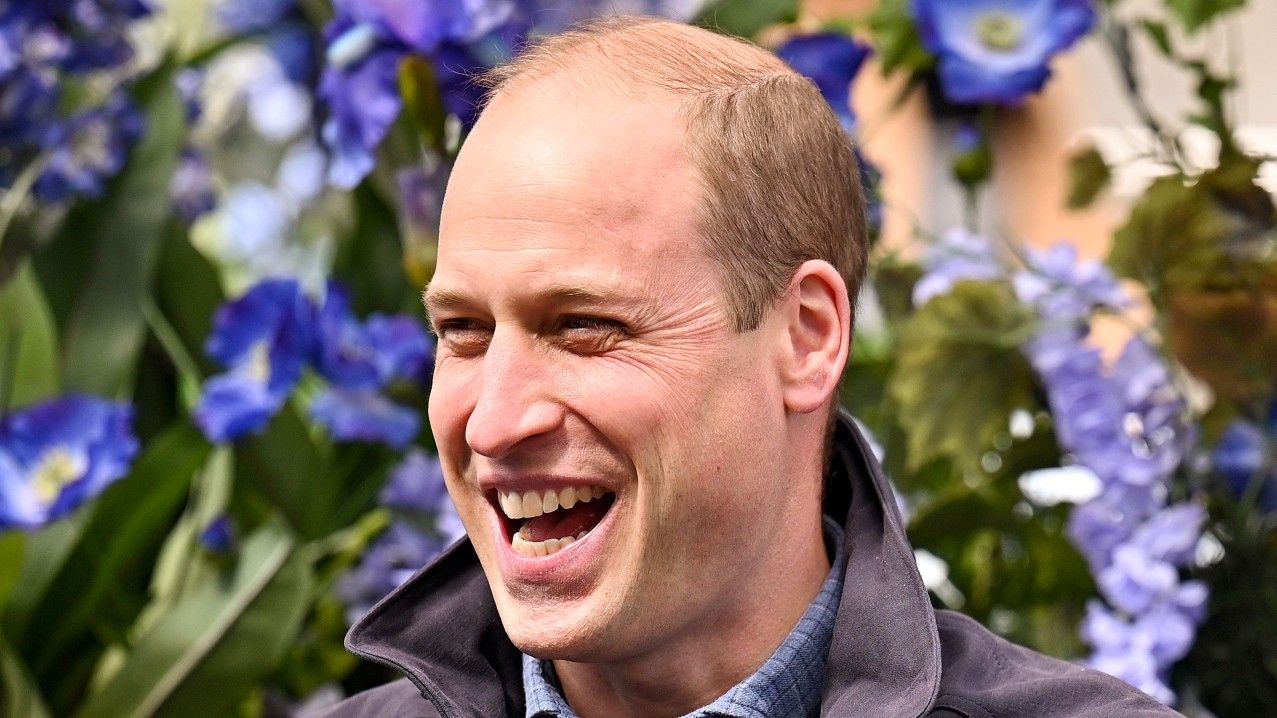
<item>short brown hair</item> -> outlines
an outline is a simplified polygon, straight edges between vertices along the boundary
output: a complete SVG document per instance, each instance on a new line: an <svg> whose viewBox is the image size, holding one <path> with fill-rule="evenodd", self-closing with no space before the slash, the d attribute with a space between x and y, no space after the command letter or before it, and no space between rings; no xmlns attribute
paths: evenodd
<svg viewBox="0 0 1277 718"><path fill-rule="evenodd" d="M490 98L518 82L570 70L585 60L611 77L686 98L682 109L687 119L687 150L705 191L699 222L707 254L723 267L722 281L737 331L753 330L787 286L798 266L810 259L824 259L834 266L844 279L853 307L866 267L865 200L854 154L848 137L815 86L770 53L743 40L665 20L622 15L591 21L531 45L509 62L478 78Z"/></svg>

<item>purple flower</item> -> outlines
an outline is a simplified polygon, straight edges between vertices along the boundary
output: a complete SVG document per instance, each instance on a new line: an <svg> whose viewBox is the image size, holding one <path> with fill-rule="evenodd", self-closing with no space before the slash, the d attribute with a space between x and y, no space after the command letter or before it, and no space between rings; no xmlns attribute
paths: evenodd
<svg viewBox="0 0 1277 718"><path fill-rule="evenodd" d="M237 33L253 32L266 29L280 22L295 8L294 0L227 0L218 7L216 14L218 21L228 29Z"/></svg>
<svg viewBox="0 0 1277 718"><path fill-rule="evenodd" d="M870 48L857 42L849 36L841 33L824 32L814 34L794 36L776 49L776 54L798 72L812 80L835 112L846 131L850 132L854 130L856 119L850 107L850 84L866 59L871 53Z"/></svg>
<svg viewBox="0 0 1277 718"><path fill-rule="evenodd" d="M447 546L442 540L414 529L402 522L394 522L386 531L364 554L360 562L339 580L336 589L338 595L347 606L347 620L352 624L361 617L376 603L436 557Z"/></svg>
<svg viewBox="0 0 1277 718"><path fill-rule="evenodd" d="M914 0L914 13L921 41L937 57L940 85L950 100L961 103L1019 104L1027 94L1040 90L1050 75L1049 62L1053 55L1070 46L1095 23L1095 12L1089 0Z"/></svg>
<svg viewBox="0 0 1277 718"><path fill-rule="evenodd" d="M214 329L206 345L206 354L231 370L208 380L195 414L195 420L209 440L223 442L261 430L282 405L299 378L305 362L311 353L314 339L314 308L294 279L271 279L257 284L241 297L222 306L214 317Z"/></svg>
<svg viewBox="0 0 1277 718"><path fill-rule="evenodd" d="M325 303L319 315L316 365L322 375L335 385L352 390L380 389L398 380L422 378L432 357L432 348L429 338L419 322L405 315L372 314L363 324L351 312L348 293L341 285L330 281Z"/></svg>
<svg viewBox="0 0 1277 718"><path fill-rule="evenodd" d="M102 193L105 181L120 171L124 164L127 151L141 134L144 126L144 118L123 94L117 92L102 106L83 112L67 121L51 125L40 140L40 144L50 153L47 165L33 187L40 200L51 202L61 201L72 195L98 196Z"/></svg>
<svg viewBox="0 0 1277 718"><path fill-rule="evenodd" d="M1183 629L1183 623L1168 621L1143 621L1133 624L1114 615L1097 602L1093 601L1088 604L1087 615L1080 628L1083 638L1097 650L1087 661L1088 666L1119 678L1147 693L1163 703L1171 704L1175 696L1166 684L1167 665L1158 660L1158 654L1166 655L1165 649L1159 649L1158 631L1164 626L1169 628L1167 642L1183 639L1176 629Z"/></svg>
<svg viewBox="0 0 1277 718"><path fill-rule="evenodd" d="M432 347L420 323L409 317L374 314L362 323L351 312L347 291L337 283L330 282L324 306L319 313L315 366L332 386L317 396L311 406L311 416L340 440L381 441L400 448L415 436L420 426L420 418L416 411L397 405L378 392L398 381L424 379Z"/></svg>
<svg viewBox="0 0 1277 718"><path fill-rule="evenodd" d="M374 152L401 109L401 99L398 94L397 75L398 64L403 55L398 49L377 50L351 69L330 66L324 70L317 93L329 106L329 116L322 126L321 135L332 155L328 181L337 188L351 189L370 172L374 163Z"/></svg>
<svg viewBox="0 0 1277 718"><path fill-rule="evenodd" d="M442 539L447 546L465 534L465 530L447 491L441 466L437 458L418 448L413 448L392 472L390 480L379 496L379 501L385 506L419 517L430 518L432 533Z"/></svg>
<svg viewBox="0 0 1277 718"><path fill-rule="evenodd" d="M330 184L349 190L371 171L374 151L399 112L402 101L398 94L397 71L399 62L408 52L431 54L445 42L464 43L477 41L509 19L515 5L509 0L469 0L457 3L416 3L391 0L337 0L335 17L325 29L327 65L320 80L319 95L328 104L330 113L322 128L322 138L334 156L329 171Z"/></svg>
<svg viewBox="0 0 1277 718"><path fill-rule="evenodd" d="M0 419L0 531L11 527L36 528L65 515L100 493L109 485L126 474L139 447L132 430L132 407L87 396L70 395L35 405Z"/></svg>
<svg viewBox="0 0 1277 718"><path fill-rule="evenodd" d="M1261 429L1254 424L1239 420L1230 424L1221 435L1211 456L1213 466L1223 477L1236 497L1242 498L1251 490L1254 481L1264 482L1258 493L1259 507L1266 512L1277 511L1277 475L1271 470L1269 461L1270 442Z"/></svg>
<svg viewBox="0 0 1277 718"><path fill-rule="evenodd" d="M396 448L401 448L410 442L419 430L421 419L417 412L394 403L373 389L349 390L331 386L317 394L313 400L310 409L310 417L328 429L334 438L344 441L374 441L384 443Z"/></svg>
<svg viewBox="0 0 1277 718"><path fill-rule="evenodd" d="M234 528L231 518L225 514L219 514L202 529L198 537L199 544L207 551L217 554L224 554L230 551L234 542Z"/></svg>
<svg viewBox="0 0 1277 718"><path fill-rule="evenodd" d="M1149 518L1138 528L1130 542L1141 549L1147 556L1179 566L1187 565L1191 560L1202 533L1202 528L1207 518L1205 510L1197 503L1180 503L1166 508Z"/></svg>
<svg viewBox="0 0 1277 718"><path fill-rule="evenodd" d="M1151 556L1137 545L1125 544L1113 550L1111 563L1097 575L1097 581L1104 595L1113 606L1131 614L1138 614L1169 598L1178 586L1178 573L1170 563Z"/></svg>
<svg viewBox="0 0 1277 718"><path fill-rule="evenodd" d="M1001 277L1005 270L991 243L985 238L961 228L953 228L944 234L940 241L930 246L922 262L925 272L921 279L915 284L912 297L915 305L920 306L933 297L949 292L957 282L967 280L989 280Z"/></svg>
<svg viewBox="0 0 1277 718"><path fill-rule="evenodd" d="M1086 319L1098 307L1121 308L1129 304L1111 272L1102 263L1091 260L1078 262L1073 244L1062 242L1045 251L1026 249L1027 267L1012 278L1017 295L1022 302L1037 306L1038 312L1046 321L1074 322Z"/></svg>
<svg viewBox="0 0 1277 718"><path fill-rule="evenodd" d="M413 448L392 471L389 481L379 496L379 501L384 505L417 513L431 514L440 512L442 508L450 504L439 459L418 448Z"/></svg>
<svg viewBox="0 0 1277 718"><path fill-rule="evenodd" d="M1078 506L1071 512L1067 526L1067 532L1070 539L1087 561L1093 573L1099 571L1109 564L1113 549L1129 540L1134 528L1130 519L1120 508L1105 500L1093 500Z"/></svg>
<svg viewBox="0 0 1277 718"><path fill-rule="evenodd" d="M205 156L196 149L188 147L182 153L170 183L170 198L177 214L190 223L199 216L213 210L215 206L215 198L213 192L213 172Z"/></svg>

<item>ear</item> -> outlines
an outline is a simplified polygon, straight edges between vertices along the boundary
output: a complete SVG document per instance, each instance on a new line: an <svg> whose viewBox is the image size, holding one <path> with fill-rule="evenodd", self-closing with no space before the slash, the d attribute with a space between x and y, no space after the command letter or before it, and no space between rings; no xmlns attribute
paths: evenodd
<svg viewBox="0 0 1277 718"><path fill-rule="evenodd" d="M822 260L809 260L797 268L782 299L780 308L784 329L780 357L783 398L787 410L799 413L808 413L823 407L836 389L850 352L851 310L846 284L832 265Z"/></svg>

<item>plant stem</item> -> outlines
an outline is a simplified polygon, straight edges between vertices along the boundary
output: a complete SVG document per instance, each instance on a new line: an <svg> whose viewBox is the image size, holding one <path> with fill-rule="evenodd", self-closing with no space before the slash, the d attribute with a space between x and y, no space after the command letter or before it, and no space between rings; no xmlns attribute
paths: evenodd
<svg viewBox="0 0 1277 718"><path fill-rule="evenodd" d="M47 153L39 156L28 165L18 176L11 187L5 192L0 200L0 249L2 249L8 229L31 190L35 182L44 169L48 158Z"/></svg>

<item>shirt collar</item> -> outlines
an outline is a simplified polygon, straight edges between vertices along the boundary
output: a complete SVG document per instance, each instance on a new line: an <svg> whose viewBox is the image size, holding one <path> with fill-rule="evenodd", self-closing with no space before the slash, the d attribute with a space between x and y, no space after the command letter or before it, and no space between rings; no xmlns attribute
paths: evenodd
<svg viewBox="0 0 1277 718"><path fill-rule="evenodd" d="M841 527L829 517L825 517L824 528L826 542L833 554L831 568L818 593L787 637L757 671L744 679L710 704L687 714L684 718L754 718L758 716L815 716L819 712L827 656L843 587L843 577L846 558ZM523 659L523 681L526 703L525 718L578 718L563 696L550 661L540 660L524 654Z"/></svg>

